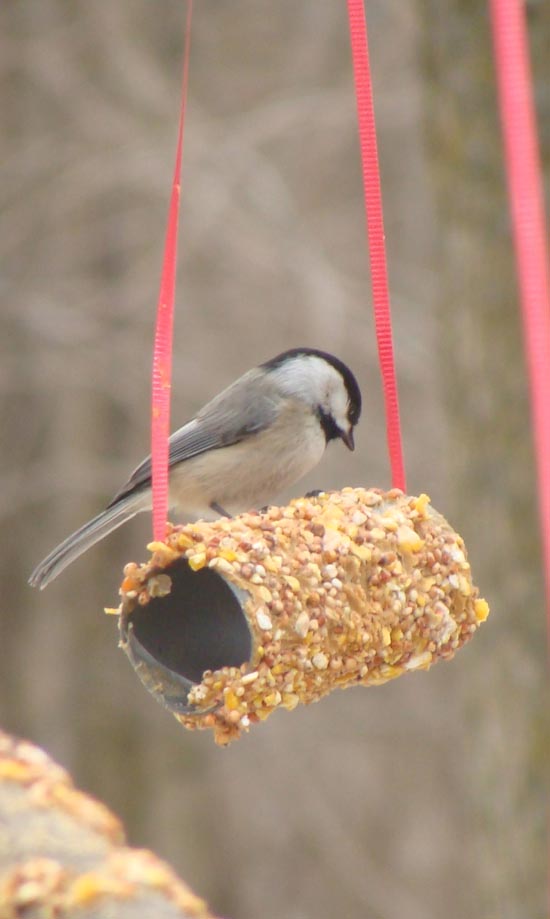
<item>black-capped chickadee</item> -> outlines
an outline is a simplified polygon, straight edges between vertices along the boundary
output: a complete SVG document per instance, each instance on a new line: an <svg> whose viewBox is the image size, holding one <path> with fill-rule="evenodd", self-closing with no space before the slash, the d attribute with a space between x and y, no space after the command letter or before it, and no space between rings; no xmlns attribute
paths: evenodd
<svg viewBox="0 0 550 919"><path fill-rule="evenodd" d="M265 505L278 493L298 480L318 463L328 442L339 437L350 450L354 450L353 431L361 413L361 394L354 375L342 361L325 352L308 348L297 348L285 352L245 374L205 405L194 418L171 436L169 443L169 504L187 517L208 519L220 515L231 515ZM68 537L37 566L30 578L29 584L43 588L74 560L95 543L138 513L151 508L151 457L139 465L105 510Z"/></svg>

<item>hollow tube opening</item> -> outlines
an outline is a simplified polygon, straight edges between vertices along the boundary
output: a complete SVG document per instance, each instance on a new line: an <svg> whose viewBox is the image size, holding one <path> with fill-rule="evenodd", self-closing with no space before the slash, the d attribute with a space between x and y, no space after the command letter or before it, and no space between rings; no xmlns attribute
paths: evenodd
<svg viewBox="0 0 550 919"><path fill-rule="evenodd" d="M179 559L161 571L171 579L171 590L166 596L152 597L146 605L137 605L121 624L123 647L142 680L162 704L175 711L185 711L187 694L193 685L201 682L204 672L249 663L252 653L252 638L242 607L246 594L228 583L212 569L191 570L186 559Z"/></svg>

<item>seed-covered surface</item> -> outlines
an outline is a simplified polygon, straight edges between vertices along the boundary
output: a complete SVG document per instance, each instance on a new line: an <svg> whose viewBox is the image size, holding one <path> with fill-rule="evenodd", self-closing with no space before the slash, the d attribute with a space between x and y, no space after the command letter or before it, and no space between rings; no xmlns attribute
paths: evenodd
<svg viewBox="0 0 550 919"><path fill-rule="evenodd" d="M171 527L165 543L152 543L152 561L142 566L126 565L119 611L127 621L137 604L147 605L150 597L167 595L171 578L161 570L181 556L195 572L207 566L249 594L243 608L253 640L251 662L203 674L202 681L191 689L188 701L204 714L175 715L188 729L212 728L217 742L225 745L280 706L292 711L299 703L315 702L333 689L357 684L378 685L409 671L429 668L435 661L448 659L471 637L490 610L472 583L463 540L431 506L427 496L411 497L399 492L345 488L341 491L293 500L287 507L271 507L262 513L249 512L236 518Z"/></svg>
<svg viewBox="0 0 550 919"><path fill-rule="evenodd" d="M0 732L0 919L144 919L213 919L207 907L175 874L172 869L151 852L127 847L122 826L116 817L102 804L75 788L68 774L41 750L29 743Z"/></svg>

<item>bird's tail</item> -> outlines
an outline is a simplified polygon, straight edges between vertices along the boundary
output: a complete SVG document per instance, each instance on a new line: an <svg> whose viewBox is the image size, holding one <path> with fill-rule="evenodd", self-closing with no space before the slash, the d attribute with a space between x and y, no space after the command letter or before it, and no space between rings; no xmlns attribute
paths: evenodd
<svg viewBox="0 0 550 919"><path fill-rule="evenodd" d="M29 584L42 589L55 578L72 562L97 542L148 506L146 495L142 492L135 492L116 502L116 504L102 512L69 536L59 545L42 561L37 566L29 578Z"/></svg>

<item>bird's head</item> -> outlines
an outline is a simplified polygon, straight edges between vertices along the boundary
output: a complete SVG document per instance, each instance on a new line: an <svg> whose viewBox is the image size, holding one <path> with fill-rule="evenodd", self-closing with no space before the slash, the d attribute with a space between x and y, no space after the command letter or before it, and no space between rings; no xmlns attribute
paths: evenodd
<svg viewBox="0 0 550 919"><path fill-rule="evenodd" d="M282 353L262 366L276 375L278 386L287 394L308 404L319 421L327 442L340 438L350 450L354 449L354 430L361 413L361 393L353 373L341 360L326 352L309 348L297 348Z"/></svg>

